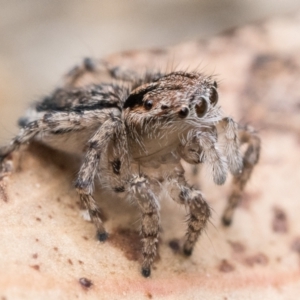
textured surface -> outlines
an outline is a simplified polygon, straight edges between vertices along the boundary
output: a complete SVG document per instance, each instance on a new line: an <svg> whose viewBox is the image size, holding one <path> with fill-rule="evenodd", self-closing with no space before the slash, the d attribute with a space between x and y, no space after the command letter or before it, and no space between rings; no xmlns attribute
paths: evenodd
<svg viewBox="0 0 300 300"><path fill-rule="evenodd" d="M228 186L218 187L203 173L197 178L189 177L189 181L201 186L214 212L209 226L198 244L192 257L187 259L179 253L184 233L185 211L167 198L162 201L162 230L159 254L151 278L143 279L139 272L139 237L137 232L139 217L136 208L107 196L98 191L96 196L103 210L110 238L104 245L96 241L94 226L81 217L78 198L72 185L78 166L78 161L39 145L32 145L14 154L5 165L7 171L0 176L0 219L1 227L0 266L0 298L5 299L77 299L152 299L194 299L293 299L300 293L300 204L299 197L300 163L299 116L300 104L298 86L300 67L300 38L300 20L299 15L237 29L209 40L187 43L168 49L138 52L132 51L109 57L110 63L143 69L155 65L163 69L178 65L177 69L198 68L209 74L215 73L220 83L220 100L226 112L238 120L250 123L259 130L262 140L262 152L261 159L246 190L245 196L230 228L221 227L220 218L229 191Z"/></svg>

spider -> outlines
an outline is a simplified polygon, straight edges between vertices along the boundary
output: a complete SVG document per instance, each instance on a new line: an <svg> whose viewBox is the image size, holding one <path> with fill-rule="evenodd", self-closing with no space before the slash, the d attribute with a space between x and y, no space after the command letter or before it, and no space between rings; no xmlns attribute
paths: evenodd
<svg viewBox="0 0 300 300"><path fill-rule="evenodd" d="M231 224L233 212L241 197L244 188L259 157L260 140L255 131L248 126L240 126L229 117L223 116L218 102L218 85L212 78L197 72L173 72L166 74L158 72L147 72L141 75L133 71L111 66L106 62L87 58L66 75L64 83L49 96L31 106L24 117L19 120L20 132L9 145L0 149L0 161L21 145L34 139L52 147L82 154L83 160L74 185L96 228L98 238L102 243L109 237L103 225L99 207L92 196L95 176L99 177L100 185L113 193L136 203L141 212L142 262L141 271L143 276L148 277L151 273L151 266L156 256L160 224L160 208L159 201L163 187L167 189L170 196L176 202L186 206L189 214L186 238L183 248L183 253L188 256L192 254L193 249L211 214L210 209L200 190L189 185L185 179L181 159L193 165L203 163L208 165L214 181L218 186L225 182L229 170L233 175L233 186L222 220L225 225ZM240 150L240 144L247 144L243 155ZM108 81L102 81L103 76L108 77Z"/></svg>

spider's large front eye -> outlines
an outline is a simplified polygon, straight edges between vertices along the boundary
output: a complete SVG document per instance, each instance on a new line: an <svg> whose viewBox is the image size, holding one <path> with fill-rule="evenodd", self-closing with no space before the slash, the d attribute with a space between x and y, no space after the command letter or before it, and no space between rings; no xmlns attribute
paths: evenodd
<svg viewBox="0 0 300 300"><path fill-rule="evenodd" d="M150 110L151 109L153 105L153 101L152 100L148 100L144 103L144 107L148 110Z"/></svg>
<svg viewBox="0 0 300 300"><path fill-rule="evenodd" d="M196 104L195 108L196 110L197 116L201 118L202 117L205 115L208 109L208 104L207 100L203 97L201 97L200 101Z"/></svg>
<svg viewBox="0 0 300 300"><path fill-rule="evenodd" d="M218 100L218 94L215 83L214 85L211 89L211 93L209 99L210 99L210 103L214 106L217 104Z"/></svg>

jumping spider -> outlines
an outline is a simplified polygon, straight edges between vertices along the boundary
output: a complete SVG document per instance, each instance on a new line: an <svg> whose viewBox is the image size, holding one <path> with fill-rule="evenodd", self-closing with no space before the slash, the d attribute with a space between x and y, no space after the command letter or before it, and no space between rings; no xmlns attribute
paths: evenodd
<svg viewBox="0 0 300 300"><path fill-rule="evenodd" d="M253 130L246 126L238 126L231 118L222 116L218 101L217 83L210 78L196 72L147 73L142 76L132 71L112 67L106 63L85 59L83 63L68 73L62 86L29 109L26 116L18 121L21 128L20 133L5 147L0 150L0 160L4 158L21 145L34 139L39 140L52 147L72 152L84 153L84 158L75 185L80 197L97 229L97 236L100 241L105 241L108 236L100 217L100 209L93 197L94 178L97 174L101 185L112 192L135 202L141 211L142 260L142 275L148 277L151 272L151 266L156 256L160 226L159 201L163 180L171 198L189 209L188 229L183 249L184 255L191 255L196 242L206 225L211 213L210 208L199 190L186 183L181 159L191 164L206 163L211 170L214 182L219 185L224 183L229 169L234 176L232 191L222 219L225 225L231 224L233 211L241 197L242 191L259 157L260 139ZM248 146L242 156L239 143L244 143ZM106 83L99 79L105 75L111 79Z"/></svg>

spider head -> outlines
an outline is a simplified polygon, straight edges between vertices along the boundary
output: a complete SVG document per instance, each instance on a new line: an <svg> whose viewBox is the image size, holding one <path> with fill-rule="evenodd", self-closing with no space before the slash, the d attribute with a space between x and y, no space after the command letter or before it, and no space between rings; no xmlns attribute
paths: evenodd
<svg viewBox="0 0 300 300"><path fill-rule="evenodd" d="M217 105L218 100L217 83L199 73L173 72L160 78L153 82L142 85L131 92L129 96L124 103L123 111L125 123L131 133L133 132L144 140L160 139L162 144L174 144L191 129L206 126L214 123L220 119L219 107Z"/></svg>

